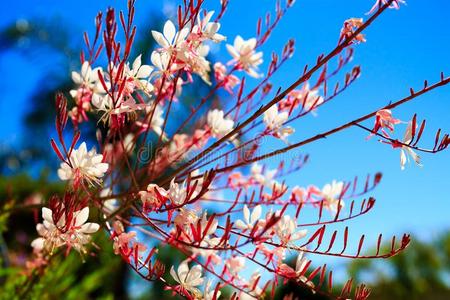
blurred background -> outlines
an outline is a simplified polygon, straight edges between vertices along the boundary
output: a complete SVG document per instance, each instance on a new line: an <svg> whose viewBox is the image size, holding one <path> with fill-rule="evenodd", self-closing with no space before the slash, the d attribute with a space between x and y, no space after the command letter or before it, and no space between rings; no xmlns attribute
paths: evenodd
<svg viewBox="0 0 450 300"><path fill-rule="evenodd" d="M16 267L23 263L30 250L29 244L34 235L37 211L10 211L12 205L36 203L54 193L60 193L63 187L55 178L57 162L48 142L53 133L55 91L67 91L72 85L69 72L80 69L79 54L83 45L82 32L93 32L96 13L110 6L125 10L127 1L80 1L23 0L10 2L0 13L0 73L5 75L0 82L0 115L2 119L0 130L0 221L2 264L0 283L5 291L14 290L15 283L8 279L20 273ZM287 179L287 184L304 186L314 184L320 187L334 179L350 180L355 176L365 177L368 173L383 172L383 183L372 193L378 204L370 214L350 222L351 236L366 234L366 240L375 241L379 232L387 236L406 232L413 234L413 242L405 253L385 261L350 261L338 259L315 258L315 264L330 263L335 269L339 281L350 275L373 286L373 299L450 299L450 244L449 223L450 152L423 156L423 169L411 164L404 171L400 171L399 152L374 140L366 141L366 132L354 128L301 149L301 153L310 153L311 161L301 172ZM320 108L317 117L309 117L296 124L296 134L290 140L298 140L349 121L407 95L411 86L417 91L426 79L430 82L438 81L441 70L450 75L450 2L443 0L417 1L411 0L399 10L389 10L366 31L367 43L356 46L353 65L361 65L362 77L341 96ZM343 21L351 17L364 17L375 1L371 0L316 1L312 0L299 0L281 22L264 48L266 64L272 51L279 51L290 37L296 40L296 55L272 81L275 87L289 85L303 69L304 64L313 63L317 56L335 46ZM87 257L85 264L80 263L77 254L61 261L57 270L46 274L32 295L50 299L116 299L148 299L169 297L160 287L143 282L133 276L119 258L106 251L99 251L99 257ZM425 146L432 145L435 131L439 128L450 131L450 87L443 87L395 110L393 115L407 122L415 112L420 119L427 119L427 131L423 140ZM274 9L275 0L231 1L227 13L223 19L221 31L231 44L237 34L247 38L254 36L257 18ZM174 16L175 1L138 1L135 20L138 27L135 55L141 52L146 63L154 46L150 32L153 28L160 31L165 20ZM212 49L213 60L229 60L223 44ZM167 249L164 260L168 262L177 260L176 254ZM217 10L219 1L207 1L206 8ZM293 288L287 284L277 295L288 294ZM98 247L107 242L107 238L98 236ZM276 141L268 144L267 148L279 147Z"/></svg>

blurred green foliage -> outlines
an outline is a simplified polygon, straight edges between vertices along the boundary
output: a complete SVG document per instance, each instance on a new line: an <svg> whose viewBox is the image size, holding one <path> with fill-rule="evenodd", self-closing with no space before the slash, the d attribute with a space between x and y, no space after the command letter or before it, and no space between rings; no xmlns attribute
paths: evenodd
<svg viewBox="0 0 450 300"><path fill-rule="evenodd" d="M360 282L363 281L369 281L372 289L371 299L409 299L413 300L426 299L433 299L437 300L450 299L450 233L445 233L440 235L435 239L430 242L426 242L413 238L411 245L405 251L398 255L389 259L381 261L373 260L356 260L350 263L348 267L348 274Z"/></svg>
<svg viewBox="0 0 450 300"><path fill-rule="evenodd" d="M10 267L1 269L0 274L0 278L3 282L3 286L0 289L0 299L118 299L124 299L126 294L124 283L124 271L121 258L112 253L111 245L107 239L106 234L96 234L95 243L103 250L99 251L95 251L96 256L90 257L86 257L83 263L79 254L73 251L67 256L63 254L55 255L52 259L49 266L40 274L27 275L23 273L23 269L19 267Z"/></svg>

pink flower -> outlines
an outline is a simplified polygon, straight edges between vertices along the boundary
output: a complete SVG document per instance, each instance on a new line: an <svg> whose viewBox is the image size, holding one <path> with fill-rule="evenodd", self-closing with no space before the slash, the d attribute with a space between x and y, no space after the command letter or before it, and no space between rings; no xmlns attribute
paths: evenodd
<svg viewBox="0 0 450 300"><path fill-rule="evenodd" d="M247 188L249 184L248 179L241 174L243 173L237 172L232 172L228 177L228 186L233 189L243 188Z"/></svg>
<svg viewBox="0 0 450 300"><path fill-rule="evenodd" d="M385 109L381 109L383 110L379 110L376 114L376 117L374 127L372 130L373 133L368 137L370 138L375 133L376 133L381 129L382 132L384 136L389 137L389 135L385 130L385 128L389 130L392 133L394 130L394 126L401 123L401 121L392 117L392 113L391 110Z"/></svg>
<svg viewBox="0 0 450 300"><path fill-rule="evenodd" d="M233 94L233 88L239 84L240 80L235 76L231 74L227 74L227 71L226 66L219 62L218 62L214 64L214 74L216 81L220 83L224 88L227 91L231 94Z"/></svg>
<svg viewBox="0 0 450 300"><path fill-rule="evenodd" d="M143 204L143 211L145 212L154 211L160 208L168 199L168 192L164 189L155 184L149 184L146 191L141 191L140 190L139 195Z"/></svg>
<svg viewBox="0 0 450 300"><path fill-rule="evenodd" d="M305 188L297 186L293 187L291 192L290 201L294 203L304 203L308 201L314 201L314 200L323 196L322 193L321 189L313 185L310 185L306 188Z"/></svg>
<svg viewBox="0 0 450 300"><path fill-rule="evenodd" d="M324 102L324 98L318 95L318 90L316 89L311 90L308 83L303 85L302 90L294 90L290 92L286 98L279 102L280 111L288 111L288 112L292 111L301 105L306 111L311 111L315 116L315 108L320 105Z"/></svg>
<svg viewBox="0 0 450 300"><path fill-rule="evenodd" d="M279 265L279 267L277 271L283 276L288 278L295 279L299 281L304 283L311 288L314 288L314 283L308 280L306 276L302 275L305 274L310 261L304 257L304 251L299 251L296 261L295 270L289 266L285 264L283 264Z"/></svg>
<svg viewBox="0 0 450 300"><path fill-rule="evenodd" d="M241 256L233 256L228 259L227 260L225 264L227 268L227 269L231 274L233 276L238 276L240 271L242 271L245 267L245 258Z"/></svg>
<svg viewBox="0 0 450 300"><path fill-rule="evenodd" d="M363 24L363 19L361 18L350 18L345 21L341 30L341 32L339 42L341 42L353 35L356 30ZM359 33L354 38L350 43L355 43L366 42L365 38L363 34Z"/></svg>
<svg viewBox="0 0 450 300"><path fill-rule="evenodd" d="M130 263L130 257L134 256L138 253L146 250L148 248L141 243L137 242L136 233L135 231L125 232L123 225L120 221L116 221L113 226L114 230L112 237L114 241L113 248L116 255L120 255Z"/></svg>

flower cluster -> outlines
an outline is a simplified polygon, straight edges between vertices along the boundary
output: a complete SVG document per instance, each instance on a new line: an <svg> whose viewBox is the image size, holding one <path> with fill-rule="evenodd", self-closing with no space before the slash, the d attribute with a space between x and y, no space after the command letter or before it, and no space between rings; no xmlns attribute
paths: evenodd
<svg viewBox="0 0 450 300"><path fill-rule="evenodd" d="M78 149L73 149L70 154L69 158L63 162L58 170L58 175L61 180L70 180L79 182L84 180L90 183L101 183L101 179L104 175L108 168L108 164L103 162L103 154L97 154L95 147L88 151L87 150L86 143L83 142Z"/></svg>
<svg viewBox="0 0 450 300"><path fill-rule="evenodd" d="M96 223L86 223L89 216L89 207L85 207L80 210L72 212L66 212L56 216L50 208L42 207L42 213L43 223L37 224L36 229L41 237L34 240L31 244L36 251L45 250L51 253L57 248L63 246L74 249L81 253L86 253L85 245L89 243L91 239L90 235L98 231L100 226Z"/></svg>
<svg viewBox="0 0 450 300"><path fill-rule="evenodd" d="M318 132L300 141L294 128L304 116L316 115L317 109L343 93L361 74L358 65L343 75L351 62L354 43L366 41L362 33L385 9L402 1L379 1L368 23L358 18L347 19L341 31L338 45L327 55L320 55L313 67L306 66L294 84L273 92L271 79L294 54L294 41L288 41L279 54L273 53L268 61L263 61L263 48L276 26L294 3L277 4L274 18L259 19L255 36L246 40L237 34L232 44L224 46L230 56L214 58L209 52L212 44L219 48L226 38L221 32L220 22L229 1L222 1L218 14L204 8L201 1L183 0L175 19L166 21L160 31L150 31L157 47L148 55L131 56L136 29L133 24L134 1L129 0L129 13L116 18L113 8L96 18L96 37L86 42L87 49L81 57L81 71L71 73L74 84L68 100L61 94L57 98L57 129L59 144L52 139L52 146L61 162L57 175L67 183L68 200L42 212L43 223L36 226L40 237L31 243L42 258L63 245L85 254L91 237L101 227L95 223L86 223L91 209L99 212L98 217L111 241L111 249L145 279L162 281L168 290L190 299L218 299L226 285L241 299L254 299L274 290L280 279L292 281L317 293L328 293L323 289L326 267L311 263L316 254L354 258L385 258L395 255L409 244L409 236L405 235L385 252L379 240L375 254L362 254L364 235L355 254L348 247L348 227L343 235L327 234L331 225L364 215L372 209L376 200L364 196L378 185L382 175L368 176L362 185L357 179L327 183L321 188L313 184L289 186L289 181L308 161L308 155L285 156L296 149L352 127L360 128L401 150L402 169L409 156L419 164L420 160L415 151L438 152L445 149L450 142L448 135L437 137L433 151L418 147L425 124L417 125L416 116L410 121L402 141L392 138L395 127L403 123L393 117L392 109L450 81L443 77L440 81L378 110L324 132ZM174 266L165 266L158 259L158 247L168 245L186 257ZM86 142L80 142L82 121L97 127L98 149L87 150ZM349 280L341 294L342 298L366 299L368 292L364 287L353 289ZM74 126L71 145L65 144L69 131L66 125L69 116ZM333 246L340 235L345 249L336 250ZM295 266L288 263L290 253L298 253ZM104 56L105 65L97 67L99 54ZM374 129L367 128L364 124L375 118ZM272 167L269 158L278 158L278 166ZM118 38L118 28L122 28L123 41ZM252 275L244 270L259 267ZM335 59L338 67L329 69ZM201 95L191 96L192 89ZM330 92L332 81L336 88ZM312 129L300 133L309 134Z"/></svg>

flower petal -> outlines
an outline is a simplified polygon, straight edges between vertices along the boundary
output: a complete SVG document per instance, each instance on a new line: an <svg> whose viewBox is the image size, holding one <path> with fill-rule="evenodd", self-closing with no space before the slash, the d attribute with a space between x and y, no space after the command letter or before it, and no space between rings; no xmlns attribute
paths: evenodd
<svg viewBox="0 0 450 300"><path fill-rule="evenodd" d="M42 250L44 247L44 245L45 239L41 237L40 238L36 238L36 239L32 241L31 245L34 249L38 250Z"/></svg>
<svg viewBox="0 0 450 300"><path fill-rule="evenodd" d="M250 223L250 212L247 206L248 205L244 205L243 212L244 220L248 223Z"/></svg>
<svg viewBox="0 0 450 300"><path fill-rule="evenodd" d="M42 216L44 220L52 224L53 224L52 212L53 211L48 208L44 207L42 209Z"/></svg>
<svg viewBox="0 0 450 300"><path fill-rule="evenodd" d="M153 69L151 66L147 65L142 65L139 69L136 75L137 78L145 78L149 77Z"/></svg>
<svg viewBox="0 0 450 300"><path fill-rule="evenodd" d="M166 39L167 39L169 43L172 43L174 39L176 33L176 29L174 23L173 25L172 21L168 20L165 24L163 29L163 33Z"/></svg>
<svg viewBox="0 0 450 300"><path fill-rule="evenodd" d="M170 45L166 39L160 32L156 31L151 31L153 37L157 43L161 46L165 48L170 46Z"/></svg>
<svg viewBox="0 0 450 300"><path fill-rule="evenodd" d="M132 65L132 69L134 73L135 72L141 67L142 61L142 54L141 54L137 56Z"/></svg>
<svg viewBox="0 0 450 300"><path fill-rule="evenodd" d="M89 216L89 207L87 206L81 210L77 212L76 213L75 227L76 226L78 227L84 224L87 220Z"/></svg>
<svg viewBox="0 0 450 300"><path fill-rule="evenodd" d="M251 214L250 223L254 224L260 217L261 216L261 212L262 210L261 205L257 205L253 210Z"/></svg>
<svg viewBox="0 0 450 300"><path fill-rule="evenodd" d="M95 223L87 223L83 225L82 224L80 231L84 233L91 234L89 233L94 233L98 231L100 227L99 224Z"/></svg>

